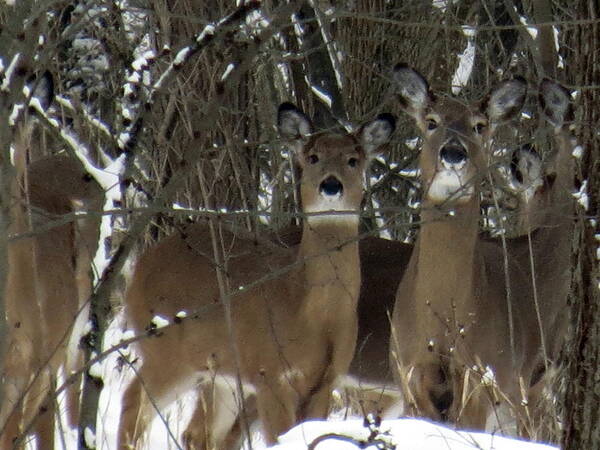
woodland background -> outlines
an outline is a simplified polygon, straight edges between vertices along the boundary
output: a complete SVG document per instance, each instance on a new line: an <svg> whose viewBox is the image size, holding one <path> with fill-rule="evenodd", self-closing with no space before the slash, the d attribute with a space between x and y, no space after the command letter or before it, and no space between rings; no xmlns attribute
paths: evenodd
<svg viewBox="0 0 600 450"><path fill-rule="evenodd" d="M16 54L21 57L9 85L0 90L0 102L5 120L0 120L2 225L0 252L6 268L8 186L13 173L7 153L12 137L7 118L12 104L25 102L21 87L29 76L48 70L54 76L56 93L71 102L57 104L63 123L78 140L74 146L47 124L39 156L67 148L73 158L78 151L93 165L115 176L104 207L105 231L101 249L107 260L106 267L95 267L97 281L91 301L94 328L86 341L90 352L101 353L103 331L121 304L123 282L119 273L130 256L187 221L203 218L226 221L253 234L282 229L297 222L295 176L274 127L278 104L292 100L314 118L317 129L361 123L384 111L396 113L398 122L391 153L375 161L370 170L363 225L364 231L384 232L393 238L410 240L414 232L409 226L418 216L418 181L414 175L416 130L392 96L390 70L397 62L406 62L421 72L436 90L450 93L462 54L473 54L473 69L458 96L477 100L497 81L518 74L528 79L532 93L545 75L576 91L576 133L585 150L574 181L575 189L586 189L589 208L578 207L572 260L571 333L561 370L559 408L563 432L558 438L565 449L600 448L600 311L598 240L598 209L600 205L599 97L600 93L600 3L596 0L397 1L359 0L340 2L326 0L241 2L213 0L32 1L16 0L0 5L0 56L4 74ZM87 376L81 427L95 428L96 404L102 382ZM530 119L524 120L516 134L499 138L521 143L545 138L534 133L538 120L533 94L525 110ZM486 200L490 228L499 221L490 199ZM511 199L503 197L503 212L510 219ZM213 33L201 33L213 26Z"/></svg>

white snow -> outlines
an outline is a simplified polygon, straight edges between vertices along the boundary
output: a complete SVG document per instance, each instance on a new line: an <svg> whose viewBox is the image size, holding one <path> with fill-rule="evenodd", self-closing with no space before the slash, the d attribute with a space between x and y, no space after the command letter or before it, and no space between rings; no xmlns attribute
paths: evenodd
<svg viewBox="0 0 600 450"><path fill-rule="evenodd" d="M96 446L96 439L95 435L92 430L88 427L86 427L84 431L84 439L87 448L95 448Z"/></svg>
<svg viewBox="0 0 600 450"><path fill-rule="evenodd" d="M103 170L85 167L88 171L102 187L105 193L105 201L103 207L103 211L107 211L111 209L116 201L120 201L122 196L121 194L120 175L124 170L125 155L122 155ZM94 283L96 283L108 265L110 260L109 255L106 255L104 243L106 239L112 234L111 214L104 214L101 220L99 242L98 248L93 260L94 274L95 276Z"/></svg>
<svg viewBox="0 0 600 450"><path fill-rule="evenodd" d="M176 56L173 62L174 65L181 65L186 59L190 53L191 51L190 47L185 47L179 51Z"/></svg>
<svg viewBox="0 0 600 450"><path fill-rule="evenodd" d="M22 104L14 104L13 107L8 119L9 126L14 126L19 116L20 112L24 109L24 105Z"/></svg>
<svg viewBox="0 0 600 450"><path fill-rule="evenodd" d="M196 39L198 43L202 41L207 35L213 35L215 31L215 26L212 24L208 24L198 36Z"/></svg>
<svg viewBox="0 0 600 450"><path fill-rule="evenodd" d="M404 143L409 149L414 150L418 148L418 145L420 141L420 138L418 137L413 137L415 138L411 138L404 141Z"/></svg>
<svg viewBox="0 0 600 450"><path fill-rule="evenodd" d="M250 34L256 35L263 29L267 28L271 23L270 19L260 10L255 10L247 15L245 24Z"/></svg>
<svg viewBox="0 0 600 450"><path fill-rule="evenodd" d="M459 60L459 64L452 80L452 93L456 95L468 83L473 67L475 56L475 46L471 40L469 40L466 47L462 53L458 55Z"/></svg>
<svg viewBox="0 0 600 450"><path fill-rule="evenodd" d="M526 30L534 40L537 38L538 31L536 27L532 26L528 26L526 17L520 16L519 17L520 22L524 25ZM515 11L517 11L516 7L514 7Z"/></svg>
<svg viewBox="0 0 600 450"><path fill-rule="evenodd" d="M582 207L587 211L589 207L589 198L587 192L587 188L588 180L584 180L582 183L580 188L578 192L576 192L572 193L573 196Z"/></svg>
<svg viewBox="0 0 600 450"><path fill-rule="evenodd" d="M11 82L12 76L13 73L18 61L19 61L21 54L17 53L13 58L10 63L7 69L6 70L5 76L0 86L0 90L4 91L8 91Z"/></svg>
<svg viewBox="0 0 600 450"><path fill-rule="evenodd" d="M445 11L445 10L447 6L447 0L433 0L432 2L432 6L441 10L443 11L441 12Z"/></svg>
<svg viewBox="0 0 600 450"><path fill-rule="evenodd" d="M384 420L379 427L380 432L388 434L398 450L405 449L418 450L548 450L557 448L548 445L531 443L489 434L472 432L459 431L423 420L405 418L407 419ZM330 433L353 437L358 440L366 440L370 433L369 429L364 427L362 418L353 420L327 421L314 421L306 422L294 428L279 438L281 444L270 448L280 450L306 450L308 444L318 437ZM333 437L317 445L318 450L356 450L359 446ZM377 450L376 444L366 447L359 447Z"/></svg>
<svg viewBox="0 0 600 450"><path fill-rule="evenodd" d="M375 219L378 231L379 237L386 239L392 239L389 229L385 226L386 224L386 220L378 211L381 207L380 203L374 198L376 197L371 196L371 200L372 206L375 211Z"/></svg>
<svg viewBox="0 0 600 450"><path fill-rule="evenodd" d="M118 137L117 141L120 149L124 149L129 142L131 137L129 133L127 132L121 132Z"/></svg>
<svg viewBox="0 0 600 450"><path fill-rule="evenodd" d="M154 316L151 322L154 326L158 329L165 327L169 325L169 321L161 316L159 315L155 315L157 316Z"/></svg>
<svg viewBox="0 0 600 450"><path fill-rule="evenodd" d="M102 364L98 362L95 362L97 363L92 364L88 371L88 373L91 377L99 379L102 379ZM96 358L97 356L96 354L92 354L92 359Z"/></svg>
<svg viewBox="0 0 600 450"><path fill-rule="evenodd" d="M149 60L153 60L155 57L154 51L149 50L147 51L146 51L138 58L132 63L132 67L135 71L139 71L146 68L148 66L148 62Z"/></svg>
<svg viewBox="0 0 600 450"><path fill-rule="evenodd" d="M135 71L131 73L127 79L128 82L136 84L140 82L141 78L139 71Z"/></svg>
<svg viewBox="0 0 600 450"><path fill-rule="evenodd" d="M555 26L552 27L553 33L554 44L556 52L556 53L558 57L557 64L557 68L564 68L564 60L562 56L560 51L559 34L559 29Z"/></svg>
<svg viewBox="0 0 600 450"><path fill-rule="evenodd" d="M310 84L307 79L307 83L309 84L312 91L324 104L328 106L328 108L331 108L332 104L332 100L328 93L324 90L318 87L313 84Z"/></svg>
<svg viewBox="0 0 600 450"><path fill-rule="evenodd" d="M222 76L221 77L221 81L225 81L231 72L235 67L236 66L232 63L229 63Z"/></svg>
<svg viewBox="0 0 600 450"><path fill-rule="evenodd" d="M406 178L418 178L420 175L420 169L416 168L414 169L404 169L398 172L399 175Z"/></svg>

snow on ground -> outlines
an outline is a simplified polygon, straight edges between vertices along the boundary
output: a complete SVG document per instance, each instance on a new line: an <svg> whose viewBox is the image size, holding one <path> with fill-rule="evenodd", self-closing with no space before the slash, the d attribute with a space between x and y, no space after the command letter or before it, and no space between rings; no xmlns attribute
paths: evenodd
<svg viewBox="0 0 600 450"><path fill-rule="evenodd" d="M397 450L466 450L470 449L489 450L548 450L557 448L548 445L532 443L485 433L481 433L458 431L423 420L406 418L407 419L384 420L379 427L379 432L389 434L390 442L396 445ZM362 419L340 421L316 421L306 422L294 428L279 438L281 444L270 448L280 450L306 450L308 445L319 436L332 433L352 437L358 441L368 439L370 429L364 428ZM319 443L315 450L355 450L359 448L375 449L380 448L374 444L367 447L362 447L337 437L332 437Z"/></svg>
<svg viewBox="0 0 600 450"><path fill-rule="evenodd" d="M549 450L557 447L511 439L492 434L458 431L423 420L407 419L384 420L378 428L380 436L390 435L386 439L396 445L398 450L465 450L469 449L488 450ZM117 359L119 355L115 353L105 360L102 366L105 388L101 396L100 413L96 441L99 449L110 450L116 448L116 436L121 405L121 397L132 376L132 370L125 367L118 369ZM324 434L333 433L348 436L358 440L365 440L369 435L369 429L364 426L363 418L355 418L346 419L332 418L328 421L310 421L299 425L280 437L280 444L270 448L280 450L306 450L308 445L316 438ZM179 436L185 428L195 404L195 395L190 394L180 402L172 406L165 416L174 435ZM169 450L179 448L169 437L164 423L157 417L153 422L149 436L143 449L156 450ZM331 438L318 444L315 450L354 450L358 448L377 449L376 444L366 447L360 447L346 441ZM116 319L107 333L107 347L116 344L124 337L122 333L122 319ZM252 450L262 450L267 448L254 425Z"/></svg>

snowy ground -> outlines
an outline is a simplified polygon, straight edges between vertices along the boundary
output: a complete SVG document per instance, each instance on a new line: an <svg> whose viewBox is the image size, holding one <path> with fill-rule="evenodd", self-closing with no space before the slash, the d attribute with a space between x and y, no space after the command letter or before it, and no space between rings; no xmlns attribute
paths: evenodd
<svg viewBox="0 0 600 450"><path fill-rule="evenodd" d="M384 420L379 427L379 432L389 434L389 441L396 445L397 450L465 450L469 449L492 450L549 450L557 447L511 439L489 434L457 431L418 419L396 419L394 420ZM362 419L339 421L319 421L307 422L296 427L284 435L280 439L281 444L271 448L279 450L306 450L308 444L318 437L330 433L353 437L358 441L367 439L370 432L363 425ZM366 447L360 447L353 443L347 442L336 436L319 443L315 450L355 450L359 448L377 449L376 444Z"/></svg>
<svg viewBox="0 0 600 450"><path fill-rule="evenodd" d="M549 450L557 447L515 440L491 434L458 431L417 419L397 419L395 420L384 420L378 428L379 435L396 445L398 450L464 450L469 449L492 450ZM106 360L103 365L104 378L106 387L101 398L101 418L98 425L97 445L99 449L109 450L116 448L116 435L121 396L131 376L126 369L118 370L116 354ZM365 440L369 435L369 429L364 426L362 418L342 419L306 422L294 428L280 438L280 445L271 448L279 450L306 450L308 445L316 438L324 434L333 433L360 440ZM194 396L191 395L164 415L170 424L172 432L177 436L184 429L195 402ZM164 423L157 417L152 426L151 433L144 448L152 450L178 449L177 444L169 440ZM378 449L373 445L363 448L339 438L330 438L319 443L315 450L355 450L359 448ZM110 330L106 345L117 343L122 335L116 323ZM267 448L258 433L254 433L252 448L258 450Z"/></svg>

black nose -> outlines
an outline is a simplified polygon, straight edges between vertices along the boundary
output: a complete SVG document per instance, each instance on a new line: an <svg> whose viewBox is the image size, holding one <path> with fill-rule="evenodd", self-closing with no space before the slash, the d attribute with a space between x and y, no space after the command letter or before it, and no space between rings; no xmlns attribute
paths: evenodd
<svg viewBox="0 0 600 450"><path fill-rule="evenodd" d="M343 193L343 186L341 182L334 176L330 176L320 183L320 193L331 196Z"/></svg>
<svg viewBox="0 0 600 450"><path fill-rule="evenodd" d="M467 154L465 150L461 145L453 144L447 144L441 149L440 154L440 158L445 162L451 164L459 164L464 162L467 158Z"/></svg>

